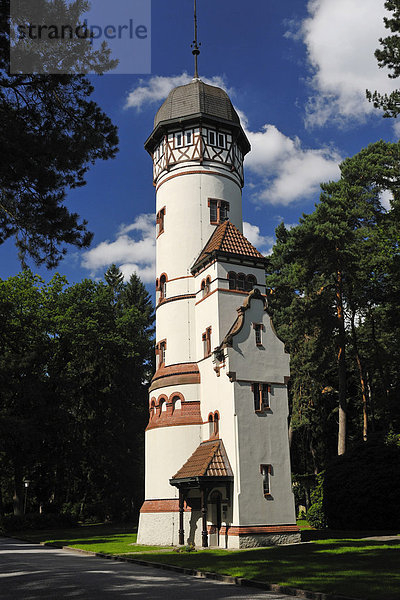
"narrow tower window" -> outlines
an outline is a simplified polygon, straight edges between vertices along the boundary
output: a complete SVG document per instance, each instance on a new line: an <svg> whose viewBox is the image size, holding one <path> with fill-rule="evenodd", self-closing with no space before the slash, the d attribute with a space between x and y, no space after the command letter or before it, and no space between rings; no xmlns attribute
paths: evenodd
<svg viewBox="0 0 400 600"><path fill-rule="evenodd" d="M211 281L210 275L209 277L208 275L205 281L204 293L204 297L205 296L210 293Z"/></svg>
<svg viewBox="0 0 400 600"><path fill-rule="evenodd" d="M213 435L214 431L214 418L213 414L210 414L208 418L209 428L209 435L210 439Z"/></svg>
<svg viewBox="0 0 400 600"><path fill-rule="evenodd" d="M218 145L219 147L224 149L226 146L226 138L225 134L219 133L218 134Z"/></svg>
<svg viewBox="0 0 400 600"><path fill-rule="evenodd" d="M254 409L256 413L261 413L269 409L269 399L270 387L268 384L260 383L253 383L252 386L254 402Z"/></svg>
<svg viewBox="0 0 400 600"><path fill-rule="evenodd" d="M269 464L264 464L260 465L260 471L262 475L263 483L263 493L264 497L269 497L271 496L270 487L270 477L272 469L272 466Z"/></svg>
<svg viewBox="0 0 400 600"><path fill-rule="evenodd" d="M215 146L216 144L216 132L212 130L208 130L208 142L211 146Z"/></svg>
<svg viewBox="0 0 400 600"><path fill-rule="evenodd" d="M166 297L166 288L167 278L165 274L162 274L160 278L159 290L160 292L160 301L164 300Z"/></svg>
<svg viewBox="0 0 400 600"><path fill-rule="evenodd" d="M212 329L210 325L202 335L203 346L204 352L204 358L205 358L211 355L211 331Z"/></svg>
<svg viewBox="0 0 400 600"><path fill-rule="evenodd" d="M185 133L186 141L186 145L190 145L192 144L193 134L192 130L187 130Z"/></svg>
<svg viewBox="0 0 400 600"><path fill-rule="evenodd" d="M166 207L164 207L159 211L158 212L156 217L157 233L157 237L162 233L164 232L164 219L166 212Z"/></svg>
<svg viewBox="0 0 400 600"><path fill-rule="evenodd" d="M216 437L218 437L219 433L219 415L216 411L216 413L214 413L214 422L213 435Z"/></svg>
<svg viewBox="0 0 400 600"><path fill-rule="evenodd" d="M159 343L159 364L158 366L160 367L165 365L166 353L166 342L165 340Z"/></svg>
<svg viewBox="0 0 400 600"><path fill-rule="evenodd" d="M183 146L183 133L181 132L179 132L175 134L175 147L178 148Z"/></svg>
<svg viewBox="0 0 400 600"><path fill-rule="evenodd" d="M255 337L256 345L261 346L262 344L262 333L263 325L259 323L253 323L253 327L255 331Z"/></svg>

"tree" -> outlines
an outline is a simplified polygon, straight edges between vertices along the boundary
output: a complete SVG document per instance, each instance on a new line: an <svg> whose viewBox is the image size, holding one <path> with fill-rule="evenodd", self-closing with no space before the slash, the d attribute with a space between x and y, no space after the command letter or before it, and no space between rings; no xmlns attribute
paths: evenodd
<svg viewBox="0 0 400 600"><path fill-rule="evenodd" d="M64 278L57 276L47 286L28 270L15 277L0 283L0 382L2 389L0 408L0 488L4 496L3 502L8 505L11 490L15 497L15 513L21 514L22 484L24 477L33 481L30 487L31 506L44 512L71 513L82 518L134 518L142 501L144 428L148 417L147 388L151 375L154 315L143 284L135 277L129 301L121 298L130 284L124 284L117 296L109 283L86 280L67 288Z"/></svg>
<svg viewBox="0 0 400 600"><path fill-rule="evenodd" d="M28 255L38 264L45 264L49 268L56 266L66 252L66 245L71 244L80 248L89 246L93 235L87 230L87 221L81 221L78 214L70 212L65 204L67 191L85 185L85 175L91 165L98 159L105 160L115 157L118 143L117 130L109 118L91 98L94 88L86 77L77 75L9 75L9 1L1 3L0 50L0 115L2 126L0 132L0 244L14 236L23 265ZM76 0L70 10L75 10L83 3Z"/></svg>
<svg viewBox="0 0 400 600"><path fill-rule="evenodd" d="M48 297L55 299L60 292L64 283L63 279L57 276L46 286L42 280L27 270L5 281L0 281L0 367L1 403L0 408L0 436L1 474L9 472L12 479L12 485L15 515L22 515L23 479L31 479L38 453L46 444L55 428L49 426L54 414L49 389L48 364L50 359L51 345L47 330L48 325L47 302Z"/></svg>
<svg viewBox="0 0 400 600"><path fill-rule="evenodd" d="M269 261L270 275L267 279L267 285L274 290L269 303L280 334L288 344L296 371L292 379L293 407L301 385L302 393L301 406L304 414L304 400L319 402L336 394L338 401L339 426L338 437L338 453L343 454L346 448L348 401L354 394L351 387L356 385L349 358L356 360L363 407L363 437L367 437L367 396L366 357L362 356L359 341L360 322L365 321L393 284L384 273L394 271L399 251L399 235L394 223L398 223L399 173L399 145L379 142L369 146L354 157L343 162L341 166L342 177L340 181L322 185L320 201L313 214L303 216L298 226L288 231L282 226L277 231L277 244ZM385 188L393 193L392 210L386 213L379 203L380 194ZM332 342L336 345L337 382L332 384ZM304 390L307 381L302 365L306 365L309 382L308 389ZM310 358L317 362L312 368Z"/></svg>
<svg viewBox="0 0 400 600"><path fill-rule="evenodd" d="M387 67L390 71L388 76L391 80L399 77L400 73L400 0L386 0L384 4L385 8L392 13L390 17L384 17L384 23L386 28L393 33L384 38L379 39L382 48L375 51L375 57L376 57L380 68ZM385 118L392 117L396 118L400 112L400 91L396 90L389 94L382 94L376 91L372 92L367 89L366 93L368 100L373 103L375 108L383 110Z"/></svg>

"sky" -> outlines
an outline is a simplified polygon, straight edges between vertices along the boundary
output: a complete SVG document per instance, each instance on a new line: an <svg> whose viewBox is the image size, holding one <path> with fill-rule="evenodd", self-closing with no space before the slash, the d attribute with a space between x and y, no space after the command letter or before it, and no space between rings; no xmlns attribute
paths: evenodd
<svg viewBox="0 0 400 600"><path fill-rule="evenodd" d="M245 160L245 186L243 190L244 234L262 252L268 255L273 245L275 228L283 221L288 226L296 224L303 213L310 213L319 199L319 183L339 179L339 162L377 140L399 141L400 121L384 118L365 98L365 90L391 91L396 85L377 64L374 53L386 31L383 24L384 0L249 0L198 0L199 39L202 43L198 69L202 80L226 89L241 119L253 149ZM120 151L114 160L96 162L87 174L87 186L68 192L66 205L88 222L94 237L91 248L83 251L69 246L67 256L53 272L30 263L31 269L48 281L56 270L66 276L71 285L86 277L101 278L109 265L115 263L127 278L136 271L152 293L155 280L155 193L152 181L152 162L143 145L152 130L154 114L173 87L190 82L193 76L193 59L190 47L193 37L193 0L151 0L152 51L151 74L93 76L94 99L119 127ZM10 240L0 247L0 278L4 279L20 271L15 244Z"/></svg>

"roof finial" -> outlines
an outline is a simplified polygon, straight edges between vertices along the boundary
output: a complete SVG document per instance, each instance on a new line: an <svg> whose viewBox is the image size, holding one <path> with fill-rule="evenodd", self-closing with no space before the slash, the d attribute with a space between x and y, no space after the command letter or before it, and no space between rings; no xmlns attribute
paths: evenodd
<svg viewBox="0 0 400 600"><path fill-rule="evenodd" d="M193 48L192 53L194 55L195 59L195 65L194 80L199 79L198 68L198 56L200 52L199 46L202 45L198 43L197 34L197 2L198 1L194 0L194 38L195 38L191 46Z"/></svg>

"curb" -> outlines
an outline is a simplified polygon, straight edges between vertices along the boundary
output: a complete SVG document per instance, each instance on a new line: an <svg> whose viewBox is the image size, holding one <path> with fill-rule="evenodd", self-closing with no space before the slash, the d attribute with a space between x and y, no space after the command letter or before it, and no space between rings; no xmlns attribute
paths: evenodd
<svg viewBox="0 0 400 600"><path fill-rule="evenodd" d="M171 565L127 557L94 552L50 543L42 542L41 545L76 552L101 558L121 562L131 563L179 573L196 577L219 581L240 586L245 586L288 595L308 600L363 600L358 598L299 589L255 580L219 574L219 573L203 571Z"/></svg>
<svg viewBox="0 0 400 600"><path fill-rule="evenodd" d="M26 538L14 538L26 542L52 548L61 549L86 555L111 560L141 565L179 573L196 577L219 581L240 586L250 587L287 595L308 600L362 600L364 599L299 589L255 580L219 574L214 572L201 571L167 564L154 562L117 555L113 555L85 550L68 546L63 546L58 544L45 542L35 542Z"/></svg>

